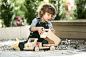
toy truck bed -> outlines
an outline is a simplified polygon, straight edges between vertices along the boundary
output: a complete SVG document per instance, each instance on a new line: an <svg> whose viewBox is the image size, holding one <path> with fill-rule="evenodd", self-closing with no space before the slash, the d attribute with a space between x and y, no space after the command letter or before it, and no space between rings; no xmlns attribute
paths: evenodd
<svg viewBox="0 0 86 57"><path fill-rule="evenodd" d="M59 37L58 37L53 33L52 33L50 29L45 29L44 28L43 33L40 37L41 38L43 38L48 41L49 44L45 44L44 46L51 46L52 45L57 46L60 42L61 41Z"/></svg>

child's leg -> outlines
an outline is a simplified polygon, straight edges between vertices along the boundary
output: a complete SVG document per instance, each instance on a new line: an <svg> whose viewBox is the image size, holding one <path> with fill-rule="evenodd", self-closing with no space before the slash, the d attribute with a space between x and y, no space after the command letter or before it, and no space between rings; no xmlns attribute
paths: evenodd
<svg viewBox="0 0 86 57"><path fill-rule="evenodd" d="M27 40L23 42L20 42L18 46L19 46L20 50L23 51L24 50L23 47L24 49L24 44L27 43L28 40Z"/></svg>

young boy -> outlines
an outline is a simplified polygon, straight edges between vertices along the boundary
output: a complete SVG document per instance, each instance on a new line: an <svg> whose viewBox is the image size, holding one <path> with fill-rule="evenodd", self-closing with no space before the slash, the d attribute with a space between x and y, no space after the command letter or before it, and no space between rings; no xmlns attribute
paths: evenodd
<svg viewBox="0 0 86 57"><path fill-rule="evenodd" d="M48 20L51 20L53 16L57 15L56 14L56 11L54 7L55 6L53 6L50 4L44 4L41 9L40 8L39 15L41 17L38 17L34 19L33 20L29 29L30 29L31 32L29 37L28 38L28 39L31 38L38 38L38 42L42 42L42 44L48 44L48 41L43 39L44 38L40 38L40 36L43 32L42 33L42 29L51 29L52 32L55 33L55 31L52 26L51 22ZM23 42L20 42L19 44L20 50L23 50L25 42L26 44L28 40L27 41ZM23 43L23 45L21 44Z"/></svg>

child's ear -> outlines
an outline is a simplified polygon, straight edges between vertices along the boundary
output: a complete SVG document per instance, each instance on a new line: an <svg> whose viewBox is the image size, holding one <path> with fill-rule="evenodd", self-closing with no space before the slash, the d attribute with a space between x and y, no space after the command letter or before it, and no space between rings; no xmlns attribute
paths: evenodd
<svg viewBox="0 0 86 57"><path fill-rule="evenodd" d="M43 14L43 11L41 9L41 14Z"/></svg>

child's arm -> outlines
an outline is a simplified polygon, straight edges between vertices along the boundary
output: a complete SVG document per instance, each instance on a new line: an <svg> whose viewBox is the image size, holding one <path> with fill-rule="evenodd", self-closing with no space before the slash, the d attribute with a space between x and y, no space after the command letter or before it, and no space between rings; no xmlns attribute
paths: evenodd
<svg viewBox="0 0 86 57"><path fill-rule="evenodd" d="M48 20L49 24L48 27L49 25L49 29L51 29L52 33L55 33L55 30L54 30L51 22L49 21Z"/></svg>
<svg viewBox="0 0 86 57"><path fill-rule="evenodd" d="M38 31L39 35L43 33L42 29L44 29L44 27L31 27L30 31L31 29L32 32L37 31Z"/></svg>
<svg viewBox="0 0 86 57"><path fill-rule="evenodd" d="M38 22L36 18L32 21L32 22L29 29L31 32L38 31L39 35L40 34L42 33L41 29L44 27L36 27L37 22Z"/></svg>

